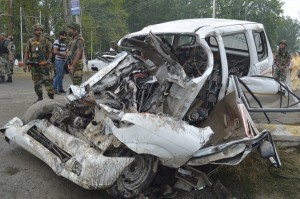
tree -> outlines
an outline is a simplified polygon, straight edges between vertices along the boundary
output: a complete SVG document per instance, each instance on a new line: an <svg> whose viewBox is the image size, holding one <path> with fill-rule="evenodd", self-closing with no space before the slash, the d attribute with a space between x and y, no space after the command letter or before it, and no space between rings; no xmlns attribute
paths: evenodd
<svg viewBox="0 0 300 199"><path fill-rule="evenodd" d="M104 51L109 49L109 45L110 41L115 41L119 39L123 36L128 32L127 25L127 14L123 7L124 0L113 0L115 1L107 0L82 0L81 5L83 14L82 19L82 34L85 36L86 44L90 46L92 42L93 44L93 48L99 51ZM94 35L93 42L90 39L91 31ZM89 51L89 49L86 50Z"/></svg>
<svg viewBox="0 0 300 199"><path fill-rule="evenodd" d="M277 40L278 42L283 39L286 40L288 47L289 50L292 51L299 51L300 47L300 23L298 20L294 20L289 17L285 17L281 19L280 27L279 25L276 30L276 31L278 34Z"/></svg>
<svg viewBox="0 0 300 199"><path fill-rule="evenodd" d="M174 20L189 18L212 18L212 0L80 0L81 11L82 33L87 46L86 51L90 53L91 46L97 51L104 51L108 49L110 41L116 41L129 32L137 31L148 25ZM272 49L275 50L279 40L284 37L287 41L291 50L299 48L299 22L297 21L282 17L282 9L283 3L279 0L216 0L216 18L222 18L254 21L264 24ZM15 40L17 51L20 52L20 7L22 7L23 37L25 42L32 34L32 25L40 21L45 27L44 32L57 34L60 30L67 30L65 19L65 13L63 5L63 0L13 0L13 16L12 20L13 26L13 33ZM7 17L2 16L0 19L1 26L0 31L7 31ZM2 0L0 3L0 12L7 13L7 0ZM39 17L41 11L41 20ZM65 1L69 3L69 0Z"/></svg>

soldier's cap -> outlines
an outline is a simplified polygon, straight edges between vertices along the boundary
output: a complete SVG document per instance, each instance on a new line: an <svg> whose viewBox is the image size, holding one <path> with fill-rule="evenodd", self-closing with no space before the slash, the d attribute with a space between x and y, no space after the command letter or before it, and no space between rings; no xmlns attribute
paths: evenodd
<svg viewBox="0 0 300 199"><path fill-rule="evenodd" d="M37 29L41 29L43 32L43 28L45 28L40 24L35 24L34 26L33 24L33 29L36 30Z"/></svg>
<svg viewBox="0 0 300 199"><path fill-rule="evenodd" d="M282 40L278 43L280 44L278 45L283 44L287 47L287 45L286 40Z"/></svg>
<svg viewBox="0 0 300 199"><path fill-rule="evenodd" d="M72 28L78 31L79 33L80 29L80 24L79 24L75 22L70 22L72 23L69 23L67 27Z"/></svg>

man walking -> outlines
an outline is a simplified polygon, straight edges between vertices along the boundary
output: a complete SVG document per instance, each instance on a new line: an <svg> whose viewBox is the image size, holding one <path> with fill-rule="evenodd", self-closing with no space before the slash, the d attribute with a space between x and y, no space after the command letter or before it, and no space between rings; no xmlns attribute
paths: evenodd
<svg viewBox="0 0 300 199"><path fill-rule="evenodd" d="M27 65L24 68L25 73L27 69L31 71L32 78L34 82L34 89L38 97L38 98L35 102L43 100L42 84L44 84L47 92L50 99L54 99L54 95L50 73L51 68L50 61L52 55L51 50L52 46L50 41L41 35L43 31L43 26L39 24L33 25L34 33L35 37L28 40L26 45L24 57L24 63Z"/></svg>
<svg viewBox="0 0 300 199"><path fill-rule="evenodd" d="M0 33L0 83L3 83L5 80L5 76L6 74L8 79L5 81L11 83L12 81L12 77L10 69L10 64L13 62L11 48L11 44L9 40L6 37L4 33Z"/></svg>
<svg viewBox="0 0 300 199"><path fill-rule="evenodd" d="M79 85L82 83L83 69L84 64L83 61L84 40L80 33L80 26L78 23L72 22L68 25L69 30L68 35L73 38L72 39L70 46L70 48L68 54L68 58L70 62L69 65L69 69L71 78L74 85Z"/></svg>
<svg viewBox="0 0 300 199"><path fill-rule="evenodd" d="M65 93L64 89L63 88L64 67L64 66L66 62L67 54L66 52L67 48L67 47L65 42L67 34L65 31L61 31L60 33L59 31L59 39L54 41L53 46L53 52L55 55L55 60L56 74L54 78L53 87L55 95L56 94Z"/></svg>
<svg viewBox="0 0 300 199"><path fill-rule="evenodd" d="M279 49L277 53L275 54L274 58L274 62L275 70L274 75L273 73L275 79L281 81L286 81L288 71L291 58L290 54L289 53L286 48L287 48L287 45L285 40L283 40L279 42Z"/></svg>

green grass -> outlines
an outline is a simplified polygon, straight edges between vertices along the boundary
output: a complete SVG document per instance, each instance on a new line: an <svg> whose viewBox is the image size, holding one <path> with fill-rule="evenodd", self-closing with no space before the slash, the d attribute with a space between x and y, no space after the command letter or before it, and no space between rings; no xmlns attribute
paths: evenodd
<svg viewBox="0 0 300 199"><path fill-rule="evenodd" d="M286 178L276 176L272 175L269 171L270 162L266 159L262 159L257 152L252 154L243 161L243 162L236 166L225 166L221 168L217 174L221 181L233 195L238 198L267 198L290 199L300 198L300 146L293 148L279 148L278 150L282 163L282 167L278 169L274 168L271 169L272 173L278 174L282 176L286 176Z"/></svg>

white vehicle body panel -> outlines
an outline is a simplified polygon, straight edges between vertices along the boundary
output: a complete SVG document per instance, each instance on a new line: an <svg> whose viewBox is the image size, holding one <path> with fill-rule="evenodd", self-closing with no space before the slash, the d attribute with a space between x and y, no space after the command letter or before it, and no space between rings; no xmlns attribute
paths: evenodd
<svg viewBox="0 0 300 199"><path fill-rule="evenodd" d="M92 148L85 142L71 135L64 132L60 129L52 125L44 124L48 122L44 120L38 121L32 121L30 124L23 126L23 122L19 118L15 117L5 126L6 130L5 135L8 139L12 140L25 149L40 159L53 169L56 174L62 176L87 189L103 189L111 186L123 171L135 158L120 158L116 157L112 158L103 156L99 151ZM54 143L71 155L71 158L65 163L40 143L26 133L32 126L37 126L37 128L41 128L44 135ZM81 167L79 174L73 171Z"/></svg>
<svg viewBox="0 0 300 199"><path fill-rule="evenodd" d="M295 108L300 108L300 105L297 98L293 96L288 96L288 90L284 88L281 88L280 84L276 81L273 79L262 77L244 77L240 78L247 86L251 91L259 100L262 103L263 107L274 108L280 108L280 102L284 108L287 104L296 104L292 107ZM242 88L243 90L248 97L250 103L253 107L257 107L258 106L254 99L250 96L248 91L243 86ZM286 87L289 88L288 85L285 84Z"/></svg>
<svg viewBox="0 0 300 199"><path fill-rule="evenodd" d="M88 63L88 70L91 71L98 71L103 68L107 66L109 63L103 61L98 59L92 59L94 60L89 60Z"/></svg>
<svg viewBox="0 0 300 199"><path fill-rule="evenodd" d="M105 67L101 70L99 71L91 77L86 81L81 84L80 86L74 85L70 85L69 92L70 93L74 94L72 95L67 95L66 98L71 101L73 101L83 97L86 93L85 88L87 85L91 87L97 83L105 76L116 67L121 62L126 58L127 54L126 52L122 52L124 53L120 53L118 57Z"/></svg>
<svg viewBox="0 0 300 199"><path fill-rule="evenodd" d="M113 133L120 141L128 146L132 150L140 154L151 154L160 158L163 164L173 167L178 167L182 165L198 150L208 141L213 132L210 127L202 128L197 128L186 123L181 120L173 119L169 117L160 116L149 114L127 113L120 119L124 122L128 122L132 124L123 128L116 128L111 121L108 123Z"/></svg>
<svg viewBox="0 0 300 199"><path fill-rule="evenodd" d="M140 31L126 35L125 38L128 37L132 37L134 36L148 34L151 30L151 32L159 34L160 33L180 33L178 34L187 33L192 33L203 27L207 26L211 26L213 28L220 28L224 27L226 30L226 27L231 26L232 29L238 25L251 24L256 24L255 22L243 21L236 20L220 19L205 18L197 19L188 19L173 21L148 26L144 28Z"/></svg>

